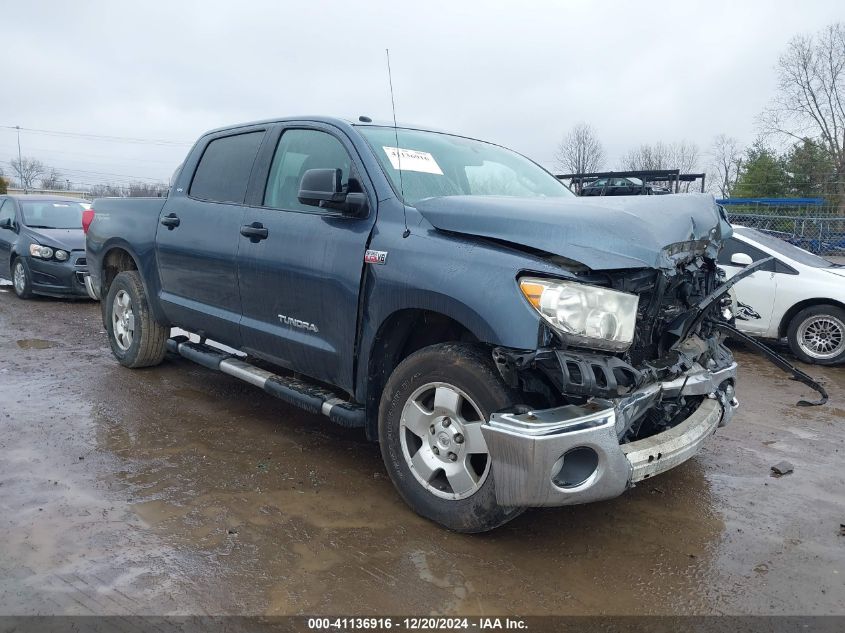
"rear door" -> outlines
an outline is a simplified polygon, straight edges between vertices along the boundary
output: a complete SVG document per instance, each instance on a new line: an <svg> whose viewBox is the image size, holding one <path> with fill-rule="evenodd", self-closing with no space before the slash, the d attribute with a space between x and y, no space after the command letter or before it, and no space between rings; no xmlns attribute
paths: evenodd
<svg viewBox="0 0 845 633"><path fill-rule="evenodd" d="M235 347L239 346L241 304L237 274L237 255L244 212L244 202L253 165L266 132L264 127L230 131L209 137L205 145L193 152L178 180L179 185L163 207L156 236L156 252L161 285L161 300L164 311L174 324Z"/></svg>
<svg viewBox="0 0 845 633"><path fill-rule="evenodd" d="M350 191L373 192L351 141L331 125L315 124L280 124L263 149L258 163L267 166L257 170L243 224L266 231L266 238L242 236L238 256L238 273L243 311L241 325L242 349L248 353L351 391L353 387L353 360L357 329L359 292L366 248L375 218L375 197L369 194L370 213L364 218L348 217L336 211L301 204L297 197L300 181L305 170L321 168L341 169L343 186Z"/></svg>

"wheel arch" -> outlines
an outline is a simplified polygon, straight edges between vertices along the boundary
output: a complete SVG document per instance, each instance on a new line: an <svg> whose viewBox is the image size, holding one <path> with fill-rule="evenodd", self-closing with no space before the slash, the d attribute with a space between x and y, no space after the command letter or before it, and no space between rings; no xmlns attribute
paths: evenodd
<svg viewBox="0 0 845 633"><path fill-rule="evenodd" d="M832 298L813 298L801 301L790 307L783 316L778 327L778 338L782 338L786 336L791 322L798 313L806 308L821 305L832 305L845 310L845 304Z"/></svg>
<svg viewBox="0 0 845 633"><path fill-rule="evenodd" d="M158 302L152 299L158 295L152 292L153 288L149 284L145 274L145 267L141 265L142 260L127 243L115 242L103 249L102 254L99 258L100 264L99 268L100 278L100 296L103 307L103 315L105 315L105 301L108 295L109 289L115 277L121 272L133 270L138 271L141 278L141 282L148 297L151 311L157 321L164 324L167 320L159 307Z"/></svg>
<svg viewBox="0 0 845 633"><path fill-rule="evenodd" d="M369 439L378 440L378 411L380 398L389 377L399 363L418 350L433 344L452 342L479 342L479 337L468 327L453 317L438 311L419 308L409 308L395 311L382 321L370 345L366 366L366 432Z"/></svg>

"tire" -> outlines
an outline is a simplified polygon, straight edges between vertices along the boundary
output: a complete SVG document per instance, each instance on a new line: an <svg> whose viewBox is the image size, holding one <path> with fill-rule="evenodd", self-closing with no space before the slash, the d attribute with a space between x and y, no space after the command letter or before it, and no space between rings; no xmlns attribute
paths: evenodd
<svg viewBox="0 0 845 633"><path fill-rule="evenodd" d="M835 365L845 362L845 309L829 304L809 306L797 313L790 322L787 333L788 342L793 353L804 362L825 365Z"/></svg>
<svg viewBox="0 0 845 633"><path fill-rule="evenodd" d="M133 270L119 273L112 282L104 305L105 324L112 352L121 365L131 368L138 368L159 365L164 358L169 329L154 320L150 312L147 297L139 273Z"/></svg>
<svg viewBox="0 0 845 633"><path fill-rule="evenodd" d="M419 515L457 532L476 533L491 530L518 516L524 508L506 508L496 504L495 483L480 426L493 412L513 404L516 396L503 383L489 351L479 346L460 344L438 344L419 350L401 362L391 375L383 392L379 409L379 437L382 456L390 478L405 502Z"/></svg>
<svg viewBox="0 0 845 633"><path fill-rule="evenodd" d="M28 263L24 257L18 257L12 262L11 273L14 292L20 299L29 299L33 297L32 286L32 276L29 268Z"/></svg>

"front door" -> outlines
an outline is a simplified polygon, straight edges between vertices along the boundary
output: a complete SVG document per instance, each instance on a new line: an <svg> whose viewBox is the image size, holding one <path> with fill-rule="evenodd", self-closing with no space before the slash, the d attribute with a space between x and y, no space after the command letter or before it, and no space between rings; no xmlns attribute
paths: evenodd
<svg viewBox="0 0 845 633"><path fill-rule="evenodd" d="M776 261L773 261L740 281L733 287L737 302L737 327L743 331L751 334L764 335L768 331L772 317L777 285ZM732 261L736 254L747 254L754 262L767 258L768 254L732 236L727 240L718 258L718 263L725 271L728 278L732 277L745 267Z"/></svg>
<svg viewBox="0 0 845 633"><path fill-rule="evenodd" d="M374 198L370 197L370 210L366 218L348 217L336 211L303 204L297 198L301 178L306 170L322 168L341 169L343 187L348 191L372 190L362 179L355 151L349 140L329 125L315 125L306 127L283 127L275 131L279 141L267 145L262 151L267 165L267 176L255 181L256 199L244 214L244 224L266 230L266 238L241 236L238 259L238 274L243 314L241 325L242 349L256 356L351 391L353 387L353 359L358 317L358 301L365 253L375 218Z"/></svg>
<svg viewBox="0 0 845 633"><path fill-rule="evenodd" d="M15 229L11 228L5 229L0 228L0 277L11 279L12 272L10 268L11 254L11 246L17 236ZM14 225L16 221L15 204L10 197L5 199L0 199L0 221L7 219Z"/></svg>
<svg viewBox="0 0 845 633"><path fill-rule="evenodd" d="M156 253L161 282L161 302L164 310L171 322L234 347L239 346L241 305L237 275L237 256L244 211L243 205L253 165L266 131L260 129L212 138L203 151L193 175L185 174L178 179L179 186L168 199L161 211L156 239Z"/></svg>

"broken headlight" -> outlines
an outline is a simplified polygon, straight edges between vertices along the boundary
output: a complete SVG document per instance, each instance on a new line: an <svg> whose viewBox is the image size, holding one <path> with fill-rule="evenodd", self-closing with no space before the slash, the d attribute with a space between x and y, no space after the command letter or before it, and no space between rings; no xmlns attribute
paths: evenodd
<svg viewBox="0 0 845 633"><path fill-rule="evenodd" d="M520 288L528 301L552 327L563 335L568 342L589 348L619 352L626 350L633 342L639 296L601 287L561 280L525 277L519 280Z"/></svg>

